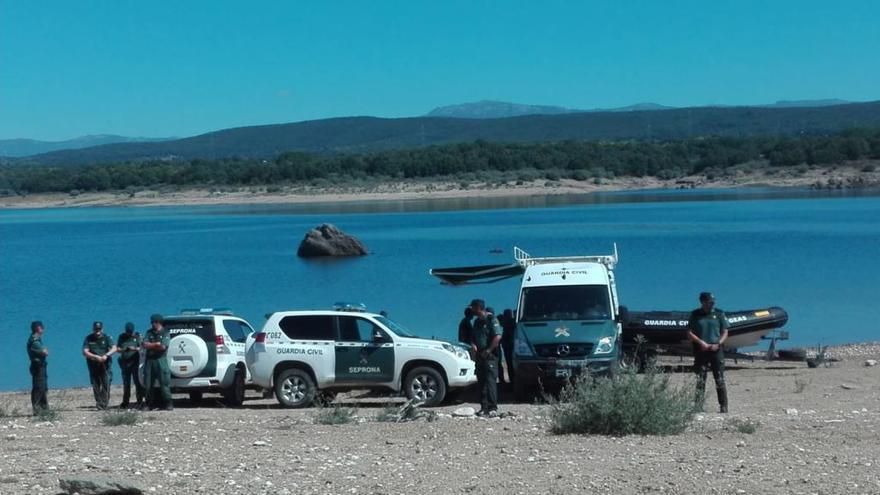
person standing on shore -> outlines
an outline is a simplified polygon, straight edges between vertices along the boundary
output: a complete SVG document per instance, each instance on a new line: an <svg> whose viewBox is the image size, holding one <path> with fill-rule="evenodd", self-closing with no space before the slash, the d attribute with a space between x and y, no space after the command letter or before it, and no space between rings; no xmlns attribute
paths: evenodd
<svg viewBox="0 0 880 495"><path fill-rule="evenodd" d="M48 409L47 392L47 357L50 351L42 344L42 336L44 331L44 327L42 321L33 321L30 326L31 330L31 334L27 342L27 351L30 361L30 373L32 377L32 384L31 399L33 412L35 416L42 410Z"/></svg>
<svg viewBox="0 0 880 495"><path fill-rule="evenodd" d="M693 342L694 358L694 370L697 375L697 401L701 406L705 397L705 385L707 377L707 368L711 368L716 387L717 395L721 413L728 413L728 400L724 372L724 358L723 345L728 336L728 322L723 312L715 307L715 297L709 292L702 292L699 297L701 307L692 311L688 324L688 337Z"/></svg>
<svg viewBox="0 0 880 495"><path fill-rule="evenodd" d="M472 343L473 326L472 322L474 314L470 307L470 306L464 308L464 316L460 322L458 328L458 341L465 343Z"/></svg>
<svg viewBox="0 0 880 495"><path fill-rule="evenodd" d="M514 336L516 328L516 322L511 309L504 309L501 319L499 318L502 331L501 345L504 356L507 372L507 379L508 383L513 383L515 378L514 375L513 356Z"/></svg>
<svg viewBox="0 0 880 495"><path fill-rule="evenodd" d="M144 384L147 404L151 410L160 408L159 403L162 403L161 408L168 411L173 410L173 405L170 387L170 371L166 357L166 353L171 340L168 331L163 328L163 316L154 313L151 317L151 328L146 332L141 346L146 352L144 371Z"/></svg>
<svg viewBox="0 0 880 495"><path fill-rule="evenodd" d="M101 410L106 410L109 404L110 385L112 380L111 357L117 350L112 338L103 331L103 323L95 320L92 332L84 340L82 352L86 359L97 408Z"/></svg>
<svg viewBox="0 0 880 495"><path fill-rule="evenodd" d="M493 417L497 415L497 396L498 362L497 351L501 338L499 326L494 315L486 310L485 302L480 299L474 299L471 303L470 307L475 317L471 347L473 353L476 357L476 371L481 398L481 408L477 415Z"/></svg>
<svg viewBox="0 0 880 495"><path fill-rule="evenodd" d="M130 401L131 384L133 380L136 391L136 408L142 408L144 396L144 389L138 377L139 353L141 342L140 334L134 331L134 324L127 321L124 332L120 334L117 340L117 344L120 355L119 360L119 364L122 376L123 392L123 397L119 408L128 408Z"/></svg>

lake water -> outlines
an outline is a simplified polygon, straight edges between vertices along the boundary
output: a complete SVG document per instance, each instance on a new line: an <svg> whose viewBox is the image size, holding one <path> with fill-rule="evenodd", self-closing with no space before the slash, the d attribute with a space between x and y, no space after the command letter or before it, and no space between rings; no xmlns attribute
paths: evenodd
<svg viewBox="0 0 880 495"><path fill-rule="evenodd" d="M626 193L494 200L473 197L461 200L320 205L0 210L0 339L6 349L0 377L0 390L29 388L30 379L24 349L31 319L46 323L45 344L50 348L49 387L85 385L89 382L80 349L93 320L101 320L114 338L129 320L145 331L150 313L171 314L188 307L229 307L259 328L268 312L287 309L327 308L337 301L363 302L373 311L383 310L424 337L452 338L465 303L480 296L498 311L515 306L519 281L461 287L444 286L426 273L432 267L510 262L514 245L539 256L610 253L616 241L620 254L617 276L620 300L634 310L692 310L700 290L714 290L721 308L732 310L780 305L789 311L790 346L877 340L878 323L870 311L880 288L880 196L800 191L751 190ZM330 261L304 261L294 255L305 231L327 221L361 238L372 252L368 257Z"/></svg>

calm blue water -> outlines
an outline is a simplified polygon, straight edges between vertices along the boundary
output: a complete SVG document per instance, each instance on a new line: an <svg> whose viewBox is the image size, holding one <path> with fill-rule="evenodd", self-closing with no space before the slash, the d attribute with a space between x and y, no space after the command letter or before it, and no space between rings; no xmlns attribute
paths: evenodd
<svg viewBox="0 0 880 495"><path fill-rule="evenodd" d="M80 348L93 320L100 319L115 337L129 319L144 331L152 312L170 314L184 307L230 307L259 329L266 313L283 309L326 308L336 301L365 302L372 311L387 310L395 318L424 336L453 337L463 306L473 297L482 297L498 310L515 305L518 281L455 288L444 286L426 273L432 267L509 262L514 244L535 255L603 254L617 242L621 259L617 272L621 300L633 310L694 308L699 290L714 290L721 308L732 310L779 305L790 312L791 346L876 339L877 326L871 312L880 284L880 196L837 197L803 192L702 192L605 194L571 199L470 200L429 203L387 203L379 205L146 208L98 208L0 212L0 340L6 348L0 381L0 390L29 388L25 346L31 319L41 319L46 325L45 344L50 348L49 377L51 387L84 385L88 382ZM368 257L328 262L303 261L294 256L299 242L308 228L328 221L361 238L373 253ZM505 254L489 254L495 248L504 248ZM563 200L586 203L559 205Z"/></svg>

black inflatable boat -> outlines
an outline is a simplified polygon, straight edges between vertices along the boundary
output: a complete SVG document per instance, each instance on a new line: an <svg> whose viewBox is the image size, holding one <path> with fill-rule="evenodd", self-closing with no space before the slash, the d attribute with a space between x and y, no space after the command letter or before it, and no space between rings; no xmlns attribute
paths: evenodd
<svg viewBox="0 0 880 495"><path fill-rule="evenodd" d="M689 354L691 345L687 337L687 327L690 311L630 311L623 328L623 339L625 347L635 345L636 335L641 335L646 339L648 344L672 351L679 350ZM739 311L724 311L729 323L728 337L725 347L731 349L744 348L758 344L763 336L787 323L789 314L781 307L769 307L771 308Z"/></svg>

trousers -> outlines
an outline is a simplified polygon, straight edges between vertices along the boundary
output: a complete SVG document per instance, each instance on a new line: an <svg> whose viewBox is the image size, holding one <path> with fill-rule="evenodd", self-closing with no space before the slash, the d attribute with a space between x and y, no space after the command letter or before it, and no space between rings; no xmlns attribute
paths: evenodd
<svg viewBox="0 0 880 495"><path fill-rule="evenodd" d="M34 413L37 413L39 410L48 408L47 393L48 388L47 381L47 366L44 361L43 363L32 363L30 366L30 373L32 377L32 383L31 400Z"/></svg>
<svg viewBox="0 0 880 495"><path fill-rule="evenodd" d="M498 357L491 356L487 359L478 359L476 366L476 370L481 401L481 411L487 411L497 410L498 402L497 386L498 372Z"/></svg>
<svg viewBox="0 0 880 495"><path fill-rule="evenodd" d="M718 402L722 409L726 410L728 404L728 400L725 380L724 375L724 354L722 349L715 351L706 351L694 350L694 371L697 376L697 401L702 402L705 397L705 386L707 378L707 372L711 369L716 388Z"/></svg>

